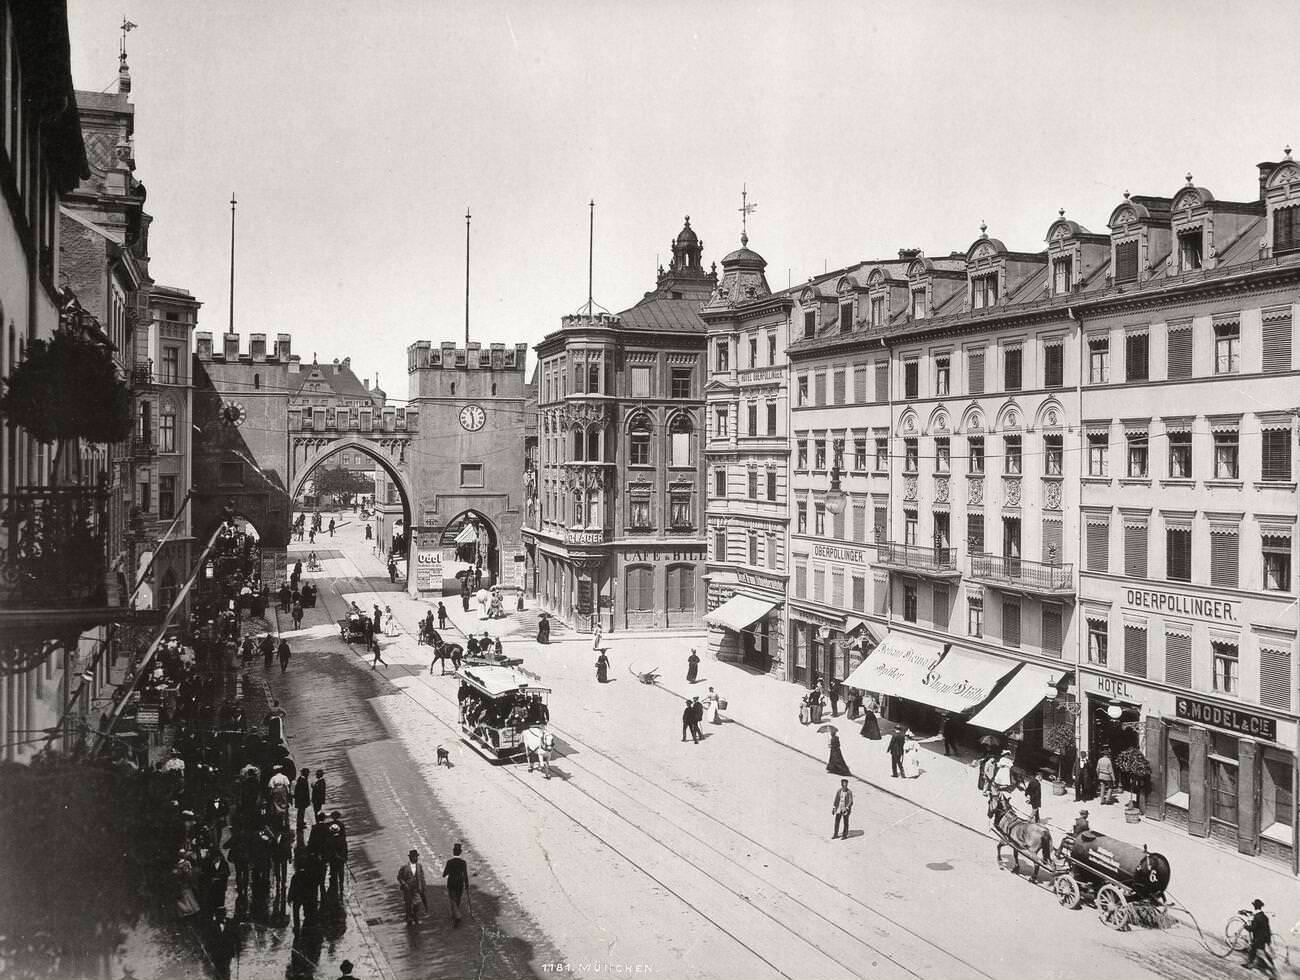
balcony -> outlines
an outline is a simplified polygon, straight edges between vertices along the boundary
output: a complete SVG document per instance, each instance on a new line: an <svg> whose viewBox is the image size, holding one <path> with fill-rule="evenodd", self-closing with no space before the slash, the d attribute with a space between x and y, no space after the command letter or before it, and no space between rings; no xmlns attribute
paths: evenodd
<svg viewBox="0 0 1300 980"><path fill-rule="evenodd" d="M134 365L131 371L131 382L133 387L149 386L154 383L152 364L151 360L139 360Z"/></svg>
<svg viewBox="0 0 1300 980"><path fill-rule="evenodd" d="M970 580L1006 591L1013 591L1036 595L1053 596L1068 596L1074 594L1073 573L1073 564L1051 564L1023 559L983 554L975 554L970 557Z"/></svg>
<svg viewBox="0 0 1300 980"><path fill-rule="evenodd" d="M943 579L959 579L962 575L957 566L956 548L934 548L891 542L879 542L876 547L876 565L896 570L909 572L928 577Z"/></svg>
<svg viewBox="0 0 1300 980"><path fill-rule="evenodd" d="M131 457L135 459L147 459L157 455L157 445L152 432L140 433L138 432L132 435L129 444L129 452Z"/></svg>
<svg viewBox="0 0 1300 980"><path fill-rule="evenodd" d="M82 607L106 602L106 558L103 534L107 523L108 492L84 487L28 487L0 496L0 609L11 612L26 608L53 609Z"/></svg>

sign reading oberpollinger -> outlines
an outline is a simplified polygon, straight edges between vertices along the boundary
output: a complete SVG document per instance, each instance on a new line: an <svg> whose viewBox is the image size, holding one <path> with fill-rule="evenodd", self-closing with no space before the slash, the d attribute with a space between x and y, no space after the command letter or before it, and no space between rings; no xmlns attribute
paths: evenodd
<svg viewBox="0 0 1300 980"><path fill-rule="evenodd" d="M1195 619L1231 626L1240 625L1240 601L1192 594L1145 588L1127 587L1124 591L1123 605L1127 608L1149 612Z"/></svg>

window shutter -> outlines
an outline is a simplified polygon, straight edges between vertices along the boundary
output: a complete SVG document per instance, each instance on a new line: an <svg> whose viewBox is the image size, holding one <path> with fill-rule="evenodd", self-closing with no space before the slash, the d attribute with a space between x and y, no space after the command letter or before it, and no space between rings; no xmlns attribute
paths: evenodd
<svg viewBox="0 0 1300 980"><path fill-rule="evenodd" d="M832 586L831 595L831 604L838 608L843 608L845 600L845 576L842 570L837 569L832 571L831 582Z"/></svg>
<svg viewBox="0 0 1300 980"><path fill-rule="evenodd" d="M1138 242L1135 240L1115 245L1115 282L1121 282L1133 281L1138 275Z"/></svg>
<svg viewBox="0 0 1300 980"><path fill-rule="evenodd" d="M1183 581L1191 581L1191 529L1178 527L1166 529L1166 577L1172 580Z"/></svg>
<svg viewBox="0 0 1300 980"><path fill-rule="evenodd" d="M826 573L824 567L814 567L813 572L813 597L815 601L821 602L825 602L826 584Z"/></svg>
<svg viewBox="0 0 1300 980"><path fill-rule="evenodd" d="M968 551L972 554L983 554L985 550L985 538L984 515L982 511L969 511L967 515L967 535Z"/></svg>
<svg viewBox="0 0 1300 980"><path fill-rule="evenodd" d="M841 511L840 513L832 515L832 536L837 540L846 540L845 529L845 511Z"/></svg>
<svg viewBox="0 0 1300 980"><path fill-rule="evenodd" d="M1237 528L1223 528L1211 527L1211 585L1235 589L1239 587L1239 534Z"/></svg>
<svg viewBox="0 0 1300 980"><path fill-rule="evenodd" d="M985 352L983 348L979 348L967 351L968 374L968 394L973 395L983 395L985 390Z"/></svg>
<svg viewBox="0 0 1300 980"><path fill-rule="evenodd" d="M861 612L865 612L866 606L866 586L865 577L856 575L852 577L852 606L855 611Z"/></svg>
<svg viewBox="0 0 1300 980"><path fill-rule="evenodd" d="M1260 703L1269 707L1289 712L1292 706L1291 685L1292 673L1290 651L1261 648L1260 653Z"/></svg>
<svg viewBox="0 0 1300 980"><path fill-rule="evenodd" d="M1290 437L1289 429L1267 429L1261 433L1261 475L1263 480L1289 482L1291 478Z"/></svg>
<svg viewBox="0 0 1300 980"><path fill-rule="evenodd" d="M802 598L807 598L807 568L805 564L801 563L796 565L795 574L795 595Z"/></svg>
<svg viewBox="0 0 1300 980"><path fill-rule="evenodd" d="M867 402L867 368L865 364L855 365L854 372L854 402L857 404L863 404Z"/></svg>
<svg viewBox="0 0 1300 980"><path fill-rule="evenodd" d="M814 404L818 406L823 406L827 404L826 397L826 373L818 371L814 376Z"/></svg>
<svg viewBox="0 0 1300 980"><path fill-rule="evenodd" d="M1045 380L1046 386L1050 388L1062 387L1063 383L1063 345L1059 342L1046 347L1044 352Z"/></svg>
<svg viewBox="0 0 1300 980"><path fill-rule="evenodd" d="M867 511L865 502L859 501L855 501L853 508L853 539L855 542L864 543L868 540L867 533Z"/></svg>
<svg viewBox="0 0 1300 980"><path fill-rule="evenodd" d="M878 542L887 540L887 507L878 505L873 508L873 540Z"/></svg>
<svg viewBox="0 0 1300 980"><path fill-rule="evenodd" d="M1063 558L1063 526L1061 521L1043 521L1042 529L1043 549L1042 560L1046 563L1062 564Z"/></svg>
<svg viewBox="0 0 1300 980"><path fill-rule="evenodd" d="M888 601L889 581L887 577L878 577L873 580L873 603L874 613L880 617L886 614Z"/></svg>
<svg viewBox="0 0 1300 980"><path fill-rule="evenodd" d="M1018 603L1004 601L1002 607L1003 631L1003 646L1018 648L1021 642L1020 633L1020 607Z"/></svg>
<svg viewBox="0 0 1300 980"><path fill-rule="evenodd" d="M1145 522L1126 522L1124 529L1124 574L1129 577L1138 578L1147 578L1148 541L1148 528Z"/></svg>
<svg viewBox="0 0 1300 980"><path fill-rule="evenodd" d="M882 403L888 400L888 383L889 365L887 360L877 360L875 364L875 379L874 402Z"/></svg>
<svg viewBox="0 0 1300 980"><path fill-rule="evenodd" d="M933 586L933 624L936 628L947 629L949 618L949 599L947 587L942 586Z"/></svg>
<svg viewBox="0 0 1300 980"><path fill-rule="evenodd" d="M1193 333L1190 325L1169 329L1167 345L1167 374L1170 379L1187 378L1192 377L1193 352Z"/></svg>
<svg viewBox="0 0 1300 980"><path fill-rule="evenodd" d="M846 404L846 372L843 370L836 370L833 375L833 404L838 406Z"/></svg>
<svg viewBox="0 0 1300 980"><path fill-rule="evenodd" d="M1042 612L1042 646L1044 652L1060 656L1062 645L1062 614L1059 608L1051 606L1044 606Z"/></svg>
<svg viewBox="0 0 1300 980"><path fill-rule="evenodd" d="M1264 373L1290 372L1292 364L1292 324L1289 310L1284 313L1276 315L1265 313L1262 328L1262 342L1263 352L1262 369Z"/></svg>
<svg viewBox="0 0 1300 980"><path fill-rule="evenodd" d="M1275 209L1273 213L1274 229L1274 251L1278 253L1291 250L1300 244L1300 208L1293 207Z"/></svg>
<svg viewBox="0 0 1300 980"><path fill-rule="evenodd" d="M1096 522L1089 520L1086 530L1087 556L1087 571L1104 573L1108 572L1109 562L1108 548L1109 544L1109 522Z"/></svg>
<svg viewBox="0 0 1300 980"><path fill-rule="evenodd" d="M1145 677L1147 669L1147 631L1145 627L1125 623L1124 630L1124 672L1134 676Z"/></svg>
<svg viewBox="0 0 1300 980"><path fill-rule="evenodd" d="M1192 683L1191 652L1191 636L1166 632L1165 682L1189 689Z"/></svg>
<svg viewBox="0 0 1300 980"><path fill-rule="evenodd" d="M1006 390L1011 391L1022 390L1022 376L1023 350L1019 347L1005 348L1004 355L1004 385Z"/></svg>

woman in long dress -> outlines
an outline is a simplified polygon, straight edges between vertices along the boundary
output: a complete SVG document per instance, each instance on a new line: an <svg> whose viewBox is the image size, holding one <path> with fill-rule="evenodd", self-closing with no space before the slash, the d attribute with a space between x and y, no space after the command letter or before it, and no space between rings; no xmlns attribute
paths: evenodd
<svg viewBox="0 0 1300 980"><path fill-rule="evenodd" d="M832 732L830 737L828 762L826 768L826 772L842 776L852 776L851 772L843 756L839 738L837 732Z"/></svg>
<svg viewBox="0 0 1300 980"><path fill-rule="evenodd" d="M863 704L864 717L860 731L860 735L871 740L879 740L881 736L876 714L877 706L874 699L866 699Z"/></svg>
<svg viewBox="0 0 1300 980"><path fill-rule="evenodd" d="M699 659L694 648L692 648L688 660L688 667L686 677L687 683L695 683L698 675Z"/></svg>
<svg viewBox="0 0 1300 980"><path fill-rule="evenodd" d="M398 634L398 627L390 606L385 606L385 611L383 631L385 636L390 637L396 637Z"/></svg>
<svg viewBox="0 0 1300 980"><path fill-rule="evenodd" d="M609 660L602 648L599 653L596 663L597 679L599 683L606 683L608 679Z"/></svg>
<svg viewBox="0 0 1300 980"><path fill-rule="evenodd" d="M537 635L537 642L540 644L549 644L550 628L549 617L547 613L543 612L539 616Z"/></svg>
<svg viewBox="0 0 1300 980"><path fill-rule="evenodd" d="M919 754L916 740L909 735L905 743L903 757L904 778L916 778L920 776Z"/></svg>
<svg viewBox="0 0 1300 980"><path fill-rule="evenodd" d="M708 693L702 700L705 712L704 716L704 720L711 724L716 725L721 724L719 705L720 700L720 696L715 692L714 688L710 687Z"/></svg>

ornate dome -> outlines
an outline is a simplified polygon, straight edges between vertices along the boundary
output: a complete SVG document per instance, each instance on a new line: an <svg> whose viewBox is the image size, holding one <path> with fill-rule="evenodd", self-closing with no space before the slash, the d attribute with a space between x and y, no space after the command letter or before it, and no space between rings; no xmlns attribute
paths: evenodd
<svg viewBox="0 0 1300 980"><path fill-rule="evenodd" d="M742 247L727 254L721 261L722 266L724 270L735 268L762 270L766 268L766 262L760 254L747 247L747 239L742 239Z"/></svg>
<svg viewBox="0 0 1300 980"><path fill-rule="evenodd" d="M675 243L679 245L693 245L699 242L698 237L690 225L690 219L689 215L684 218L685 223L683 228L676 237Z"/></svg>

